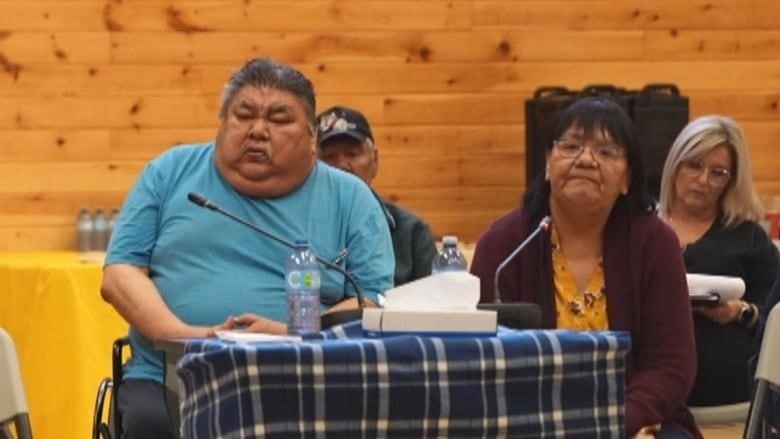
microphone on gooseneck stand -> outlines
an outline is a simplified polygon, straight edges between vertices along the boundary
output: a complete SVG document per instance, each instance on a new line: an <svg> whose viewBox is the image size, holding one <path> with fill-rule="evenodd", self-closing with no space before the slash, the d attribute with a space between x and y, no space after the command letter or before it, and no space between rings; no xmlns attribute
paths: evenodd
<svg viewBox="0 0 780 439"><path fill-rule="evenodd" d="M334 263L323 258L315 254L315 258L323 265L342 274L349 283L354 287L359 308L355 309L348 309L323 313L321 317L321 325L322 329L326 329L335 325L361 319L362 317L362 310L365 306L364 296L362 290L357 281L352 274ZM263 229L232 213L221 208L202 195L192 192L187 195L188 200L196 205L216 212L291 249L296 249L294 244L275 235L268 231ZM342 258L346 251L342 251L339 257Z"/></svg>
<svg viewBox="0 0 780 439"><path fill-rule="evenodd" d="M499 284L499 278L500 274L507 265L540 233L543 231L548 231L552 221L551 216L545 216L540 222L539 224L527 238L505 259L502 262L497 268L494 277L494 303L501 303Z"/></svg>
<svg viewBox="0 0 780 439"><path fill-rule="evenodd" d="M494 297L492 303L482 303L478 305L479 309L495 310L497 312L499 324L516 329L530 328L534 328L539 326L541 322L541 311L538 305L531 303L502 303L499 285L499 277L504 268L538 235L544 231L548 231L552 221L551 216L545 216L524 241L519 244L511 254L500 263L495 272L493 282L493 293Z"/></svg>

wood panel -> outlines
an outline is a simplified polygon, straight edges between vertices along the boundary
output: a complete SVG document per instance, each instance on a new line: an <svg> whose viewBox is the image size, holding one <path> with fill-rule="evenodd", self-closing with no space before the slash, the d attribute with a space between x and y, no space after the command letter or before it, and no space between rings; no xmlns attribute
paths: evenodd
<svg viewBox="0 0 780 439"><path fill-rule="evenodd" d="M129 189L143 166L144 162L80 162L70 163L44 162L35 164L25 163L23 167L18 164L5 162L0 165L0 193L31 192L54 193L59 192L88 191L96 189L120 191Z"/></svg>
<svg viewBox="0 0 780 439"><path fill-rule="evenodd" d="M474 1L474 12L473 23L477 26L511 26L537 28L616 29L776 29L780 13L773 0L736 1L732 0L687 0L622 1L600 0L594 1L537 0L533 1Z"/></svg>
<svg viewBox="0 0 780 439"><path fill-rule="evenodd" d="M780 17L775 0L610 1L604 0L456 0L446 1L316 0L302 1L162 0L0 0L0 207L0 249L64 248L73 245L73 220L80 207L109 209L118 206L145 163L177 143L211 140L216 130L221 87L231 72L247 59L264 53L293 64L314 81L320 110L339 103L362 109L372 123L380 154L380 171L375 184L378 192L425 217L437 234L454 233L471 241L494 219L516 206L524 188L525 100L541 85L560 85L574 90L593 83L611 83L634 89L648 83L673 82L690 98L692 117L712 113L731 115L743 125L749 143L756 185L761 192L780 195L780 154L775 146L780 135Z"/></svg>
<svg viewBox="0 0 780 439"><path fill-rule="evenodd" d="M56 250L75 249L75 233L73 227L67 226L40 226L42 227L18 225L18 226L0 228L0 251L23 251Z"/></svg>
<svg viewBox="0 0 780 439"><path fill-rule="evenodd" d="M109 130L54 130L50 129L20 130L5 129L0 131L0 161L5 162L56 162L86 160L105 160L110 158L109 139Z"/></svg>
<svg viewBox="0 0 780 439"><path fill-rule="evenodd" d="M353 2L335 1L258 1L206 0L187 1L141 0L126 2L112 0L28 1L0 1L0 16L13 18L5 28L12 30L50 30L169 31L187 33L216 31L257 30L324 29L334 31L346 29L426 29L463 28L470 25L471 1L357 1Z"/></svg>
<svg viewBox="0 0 780 439"><path fill-rule="evenodd" d="M422 187L405 189L401 188L391 188L387 189L381 186L376 187L381 196L401 206L417 212L425 212L426 216L433 214L444 214L454 212L458 213L471 214L478 212L503 211L518 206L523 193L519 186L509 187L470 187L466 189L461 189L454 187Z"/></svg>
<svg viewBox="0 0 780 439"><path fill-rule="evenodd" d="M36 32L22 31L20 32L8 32L0 38L0 52L10 62L21 64L38 63L109 63L109 34L102 32Z"/></svg>
<svg viewBox="0 0 780 439"><path fill-rule="evenodd" d="M494 221L510 211L512 209L507 209L499 211L477 212L467 214L459 213L435 214L425 215L424 217L429 223L435 236L439 241L445 235L455 235L465 242L472 242L476 241L480 234Z"/></svg>
<svg viewBox="0 0 780 439"><path fill-rule="evenodd" d="M422 187L452 187L453 189L468 186L474 187L485 186L492 187L500 180L512 184L522 184L524 180L523 154L495 154L488 156L461 157L455 156L415 156L414 158L394 156L382 158L380 165L382 169L375 181L377 187L409 188Z"/></svg>
<svg viewBox="0 0 780 439"><path fill-rule="evenodd" d="M4 105L0 106L0 128L16 128L20 129L37 128L132 128L137 129L170 127L177 128L200 128L206 126L215 126L218 120L218 97L214 95L204 96L185 95L179 96L64 96L26 96L4 98Z"/></svg>
<svg viewBox="0 0 780 439"><path fill-rule="evenodd" d="M595 83L619 82L632 89L651 82L674 82L684 89L768 90L775 85L780 74L780 59L739 61L691 61L581 62L473 63L423 63L334 61L300 65L301 70L311 78L320 93L342 93L347 79L351 93L362 94L383 90L387 93L527 93L542 84L569 84L576 88ZM235 66L221 65L182 66L178 65L124 65L86 66L51 64L22 65L11 74L0 75L0 89L5 96L50 95L70 90L82 90L79 94L104 96L139 95L198 94L219 89ZM725 71L719 75L711 74L717 68Z"/></svg>
<svg viewBox="0 0 780 439"><path fill-rule="evenodd" d="M672 29L661 31L649 31L644 33L644 54L646 58L653 59L682 60L732 60L777 59L780 48L780 30L684 30Z"/></svg>
<svg viewBox="0 0 780 439"><path fill-rule="evenodd" d="M100 208L107 212L114 208L120 207L129 187L123 187L117 191L105 190L98 187L87 190L54 192L48 191L36 191L20 189L13 192L0 192L0 205L4 206L0 214L0 223L7 225L43 224L52 225L52 220L56 224L63 224L55 218L70 218L74 221L80 209L85 208L92 210ZM35 220L31 218L38 215L42 216L43 220Z"/></svg>
<svg viewBox="0 0 780 439"><path fill-rule="evenodd" d="M38 129L42 128L73 129L96 128L131 129L198 129L217 128L220 97L214 94L196 95L185 94L177 96L19 96L3 98L4 105L0 106L0 129ZM325 95L320 101L320 109L339 103L366 109L365 114L374 125L406 125L410 127L424 126L430 124L446 124L456 128L462 125L499 125L524 123L524 102L533 91L520 93L504 93L368 95L346 98ZM691 116L712 113L724 113L743 120L777 120L780 116L780 92L772 90L736 90L721 92L681 87L681 92L691 98ZM637 89L646 83L631 84L616 80L615 84ZM571 89L579 89L578 84L549 82L545 83L565 86Z"/></svg>
<svg viewBox="0 0 780 439"><path fill-rule="evenodd" d="M75 235L74 226L70 224L64 225L28 226L21 225L10 228L0 227L0 251L22 251L48 249L75 249ZM424 217L428 221L437 240L448 234L454 234L469 242L473 242L493 221L509 211L509 208L505 211L479 212L470 215L456 214L431 214Z"/></svg>
<svg viewBox="0 0 780 439"><path fill-rule="evenodd" d="M414 63L427 62L479 62L533 60L617 60L640 59L642 51L644 36L640 31L589 31L494 29L472 29L460 31L415 30L389 31L295 32L213 32L186 34L165 32L119 33L111 35L113 62L126 64L141 63L193 63L197 64L230 63L261 53L299 64L324 61L355 60L362 61L366 59Z"/></svg>

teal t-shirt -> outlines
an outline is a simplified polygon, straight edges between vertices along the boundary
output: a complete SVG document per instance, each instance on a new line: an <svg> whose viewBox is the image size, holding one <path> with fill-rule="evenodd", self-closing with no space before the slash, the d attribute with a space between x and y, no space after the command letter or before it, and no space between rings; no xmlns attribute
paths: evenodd
<svg viewBox="0 0 780 439"><path fill-rule="evenodd" d="M346 249L348 255L339 265L353 274L368 299L376 300L378 294L392 287L394 267L393 249L386 220L379 204L365 184L353 176L318 162L302 186L282 197L270 199L251 198L234 190L218 171L214 162L214 144L176 146L149 163L127 197L112 236L105 264L125 263L148 268L150 276L168 307L183 321L195 325L214 325L224 322L228 316L250 312L282 322L286 321L284 263L292 253L291 249L213 211L196 206L187 199L190 192L201 194L223 209L290 242L307 238L315 254L332 262ZM125 378L149 378L163 382L162 355L154 350L150 341L132 328L129 332L133 355L125 370ZM354 289L339 272L322 268L321 300L324 310L354 293Z"/></svg>

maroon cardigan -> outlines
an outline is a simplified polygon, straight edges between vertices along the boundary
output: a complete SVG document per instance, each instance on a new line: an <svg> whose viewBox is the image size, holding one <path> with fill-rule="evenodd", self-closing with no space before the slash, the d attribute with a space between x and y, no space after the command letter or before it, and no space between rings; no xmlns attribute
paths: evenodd
<svg viewBox="0 0 780 439"><path fill-rule="evenodd" d="M685 402L694 382L696 371L696 350L683 261L678 241L673 231L654 215L644 214L631 216L619 209L614 209L604 230L603 259L607 297L607 312L610 330L629 331L633 345L627 357L626 386L626 434L633 435L643 426L672 421L696 437L702 437ZM542 309L544 328L556 328L549 235L541 235L504 268L498 280L503 302L521 301L538 303ZM471 272L481 279L481 302L493 301L493 279L496 268L535 227L519 207L493 223L479 239L473 257Z"/></svg>

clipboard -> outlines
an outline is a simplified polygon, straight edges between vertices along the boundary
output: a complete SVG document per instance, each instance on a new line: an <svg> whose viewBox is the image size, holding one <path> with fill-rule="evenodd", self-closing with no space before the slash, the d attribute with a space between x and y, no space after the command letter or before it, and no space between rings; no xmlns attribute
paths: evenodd
<svg viewBox="0 0 780 439"><path fill-rule="evenodd" d="M719 305L721 302L721 298L720 294L713 292L706 294L689 295L691 306L696 307L713 307Z"/></svg>
<svg viewBox="0 0 780 439"><path fill-rule="evenodd" d="M745 285L744 280L738 277L698 274L693 273L685 275L689 291L690 302L692 306L714 306L723 303L727 301L741 298L745 290Z"/></svg>

